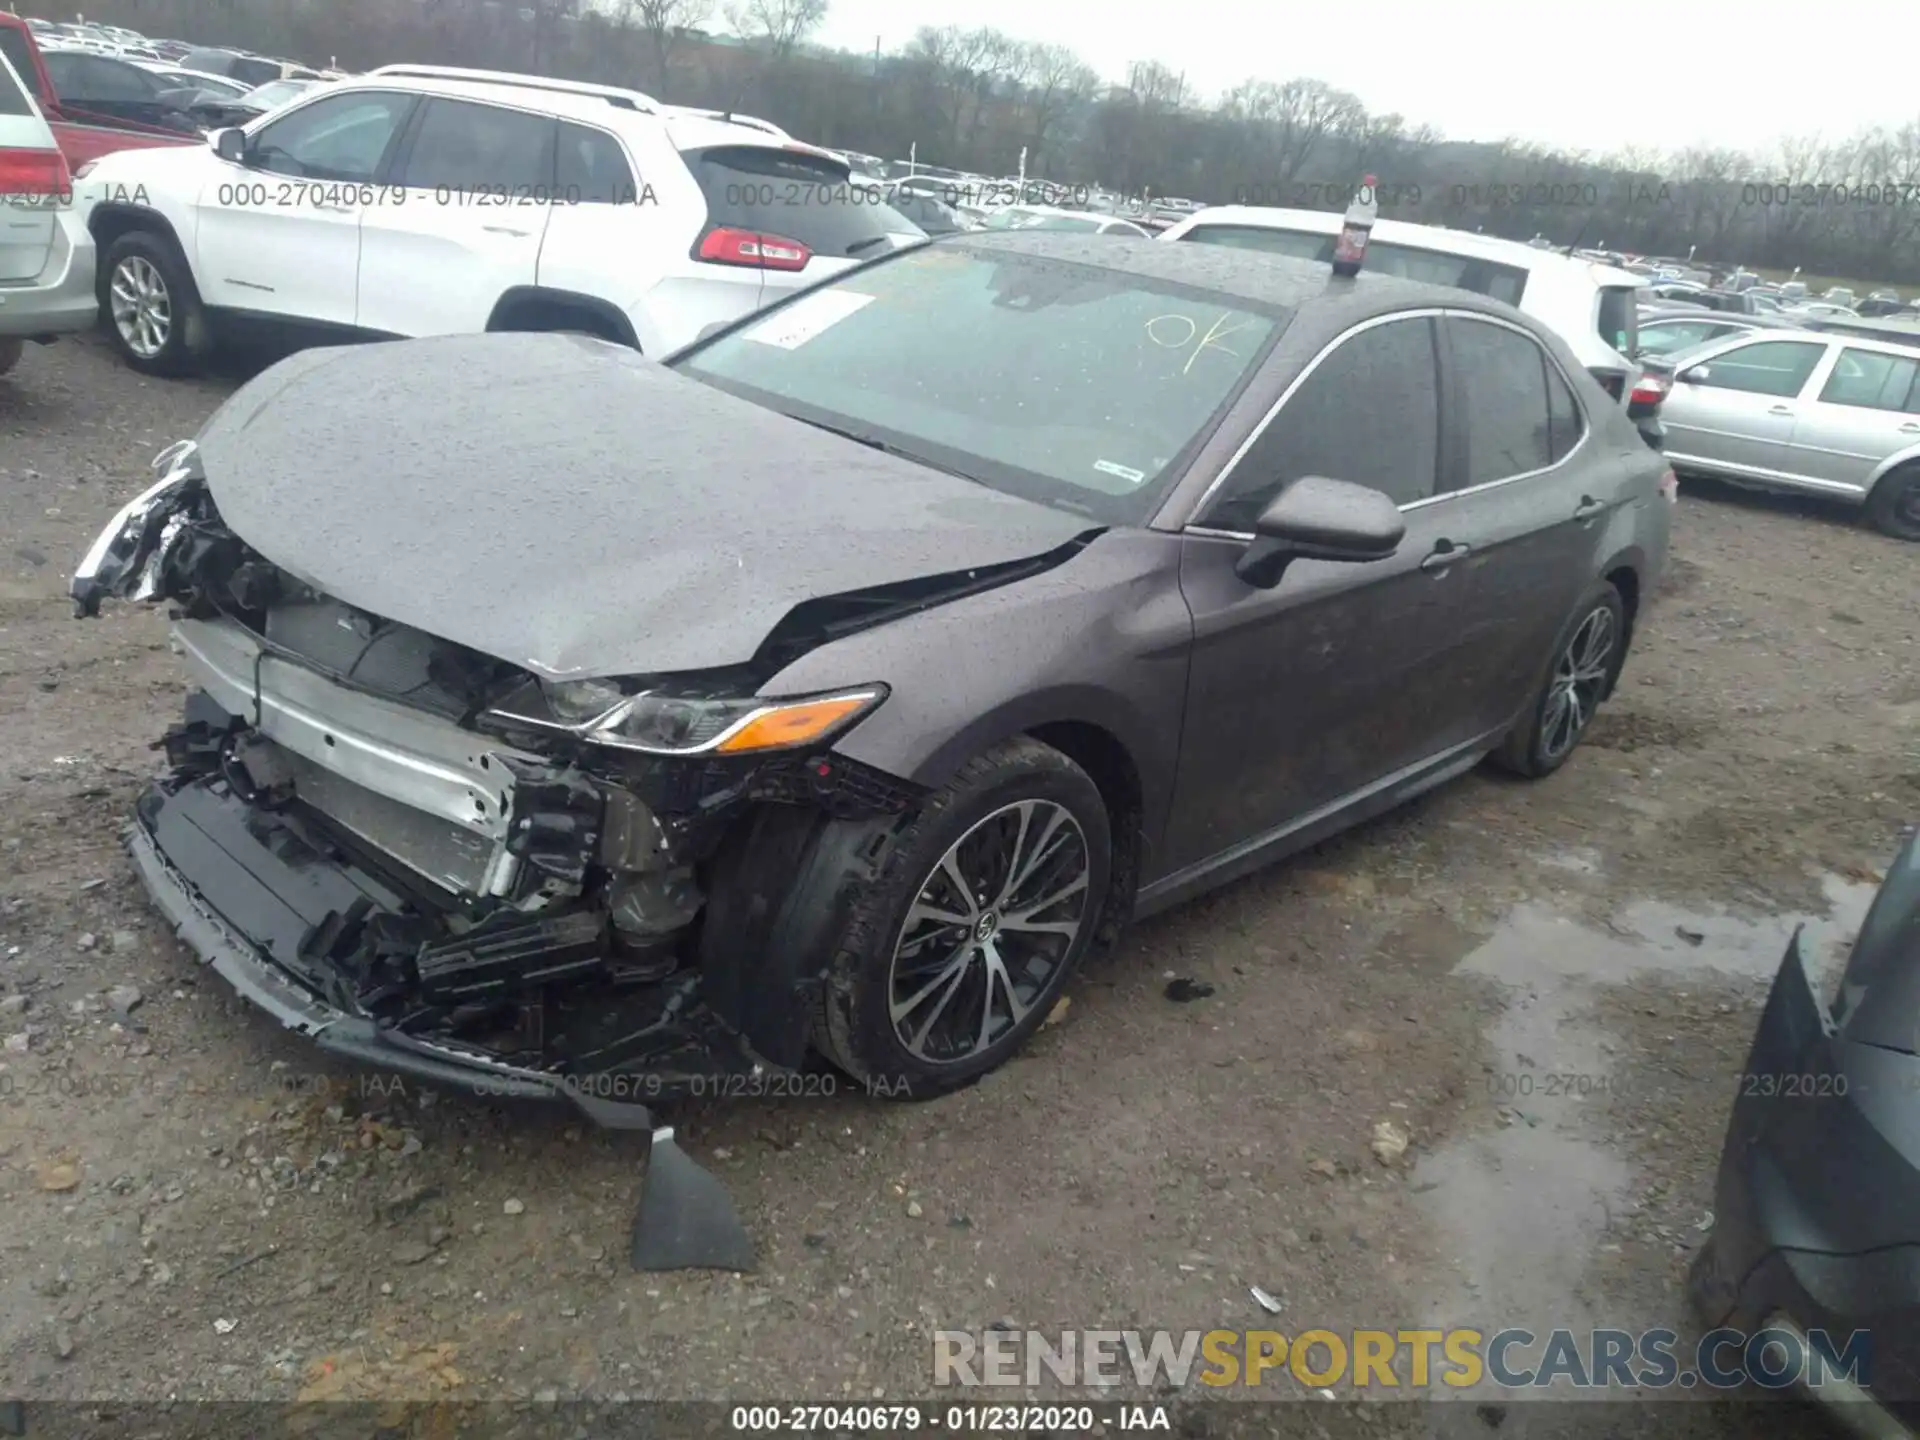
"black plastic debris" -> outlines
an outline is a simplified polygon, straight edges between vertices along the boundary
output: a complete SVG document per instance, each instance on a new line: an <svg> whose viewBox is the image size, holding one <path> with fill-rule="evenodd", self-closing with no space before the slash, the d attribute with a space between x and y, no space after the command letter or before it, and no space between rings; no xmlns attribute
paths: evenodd
<svg viewBox="0 0 1920 1440"><path fill-rule="evenodd" d="M1186 1003L1210 997L1215 993L1215 987L1207 982L1197 981L1184 977L1177 977L1167 983L1164 992L1165 998L1176 1003Z"/></svg>

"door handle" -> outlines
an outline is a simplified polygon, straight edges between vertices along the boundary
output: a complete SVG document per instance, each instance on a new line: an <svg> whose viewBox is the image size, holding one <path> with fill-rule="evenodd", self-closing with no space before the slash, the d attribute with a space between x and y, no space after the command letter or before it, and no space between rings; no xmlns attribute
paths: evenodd
<svg viewBox="0 0 1920 1440"><path fill-rule="evenodd" d="M501 225L490 225L483 226L483 230L487 233L522 238L530 234L528 230Z"/></svg>
<svg viewBox="0 0 1920 1440"><path fill-rule="evenodd" d="M1596 500L1589 496L1583 496L1573 513L1573 517L1576 522L1582 522L1592 519L1606 510L1607 506L1602 502Z"/></svg>
<svg viewBox="0 0 1920 1440"><path fill-rule="evenodd" d="M1791 407L1784 405L1775 405L1769 408L1768 413L1773 415L1786 416L1791 416L1794 412Z"/></svg>
<svg viewBox="0 0 1920 1440"><path fill-rule="evenodd" d="M1920 423L1913 422L1909 422L1901 425L1899 429L1901 433L1913 433L1920 434Z"/></svg>
<svg viewBox="0 0 1920 1440"><path fill-rule="evenodd" d="M1431 572L1444 571L1467 557L1471 552L1470 546L1442 540L1437 542L1434 548L1420 563L1420 570Z"/></svg>
<svg viewBox="0 0 1920 1440"><path fill-rule="evenodd" d="M329 205L314 205L314 209L323 213L342 214L354 214L354 207Z"/></svg>

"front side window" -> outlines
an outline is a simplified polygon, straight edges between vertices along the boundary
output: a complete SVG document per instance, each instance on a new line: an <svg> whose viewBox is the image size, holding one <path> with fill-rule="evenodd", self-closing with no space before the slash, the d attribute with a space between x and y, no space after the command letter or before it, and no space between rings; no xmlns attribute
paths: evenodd
<svg viewBox="0 0 1920 1440"><path fill-rule="evenodd" d="M1896 412L1920 413L1920 393L1916 393L1916 372L1920 372L1920 359L1852 348L1842 350L1820 396L1821 402Z"/></svg>
<svg viewBox="0 0 1920 1440"><path fill-rule="evenodd" d="M1433 496L1437 484L1439 404L1433 322L1424 316L1374 325L1350 336L1325 355L1238 462L1198 523L1213 528L1247 533L1284 486L1310 475L1373 487L1403 505Z"/></svg>
<svg viewBox="0 0 1920 1440"><path fill-rule="evenodd" d="M1547 357L1536 341L1519 331L1484 321L1450 318L1447 322L1466 415L1468 462L1465 484L1470 487L1542 470L1554 463L1554 447L1547 386Z"/></svg>
<svg viewBox="0 0 1920 1440"><path fill-rule="evenodd" d="M1763 341L1736 347L1708 359L1696 367L1705 374L1692 373L1693 382L1715 388L1778 397L1798 396L1826 349L1820 343L1792 341Z"/></svg>
<svg viewBox="0 0 1920 1440"><path fill-rule="evenodd" d="M1292 312L1126 273L965 242L910 250L808 292L672 360L676 370L807 422L849 434L1004 491L1113 524L1143 523L1264 358Z"/></svg>
<svg viewBox="0 0 1920 1440"><path fill-rule="evenodd" d="M428 100L398 178L405 188L491 195L511 200L548 200L554 177L554 145L559 122L552 118L479 103L435 98Z"/></svg>
<svg viewBox="0 0 1920 1440"><path fill-rule="evenodd" d="M304 106L254 132L249 149L252 164L269 172L310 179L364 183L378 179L388 151L413 102L413 96L389 92L362 91L334 95Z"/></svg>

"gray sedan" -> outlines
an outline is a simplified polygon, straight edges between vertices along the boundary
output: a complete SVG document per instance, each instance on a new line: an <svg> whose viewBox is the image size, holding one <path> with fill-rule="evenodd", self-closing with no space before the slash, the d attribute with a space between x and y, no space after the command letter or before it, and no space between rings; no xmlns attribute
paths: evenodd
<svg viewBox="0 0 1920 1440"><path fill-rule="evenodd" d="M1667 358L1675 381L1662 409L1669 458L1677 468L1763 486L1835 496L1861 505L1870 524L1898 538L1920 541L1920 354L1912 346L1811 332L1765 330L1719 340Z"/></svg>
<svg viewBox="0 0 1920 1440"><path fill-rule="evenodd" d="M1485 296L1248 251L1086 235L966 234L871 261L658 362L591 338L493 334L305 352L243 386L94 545L72 586L83 614L111 595L169 604L196 693L164 743L172 770L136 803L131 845L148 888L199 951L250 998L326 1048L394 1068L575 1100L597 1117L673 1091L764 1094L816 1052L888 1094L936 1094L998 1066L1044 1023L1076 966L1124 925L1278 859L1459 775L1487 756L1530 778L1560 767L1615 684L1668 552L1669 469L1551 330Z"/></svg>

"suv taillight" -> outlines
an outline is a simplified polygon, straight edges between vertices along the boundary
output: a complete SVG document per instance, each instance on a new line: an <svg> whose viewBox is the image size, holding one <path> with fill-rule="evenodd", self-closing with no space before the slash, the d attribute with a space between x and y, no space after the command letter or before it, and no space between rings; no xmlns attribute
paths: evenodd
<svg viewBox="0 0 1920 1440"><path fill-rule="evenodd" d="M0 195L71 198L72 177L64 155L58 150L0 148Z"/></svg>
<svg viewBox="0 0 1920 1440"><path fill-rule="evenodd" d="M1672 385L1667 379L1647 372L1639 379L1630 395L1629 404L1636 406L1658 406L1669 394Z"/></svg>
<svg viewBox="0 0 1920 1440"><path fill-rule="evenodd" d="M797 241L771 234L722 227L711 230L701 239L696 258L706 262L785 271L801 271L812 257L809 248Z"/></svg>

